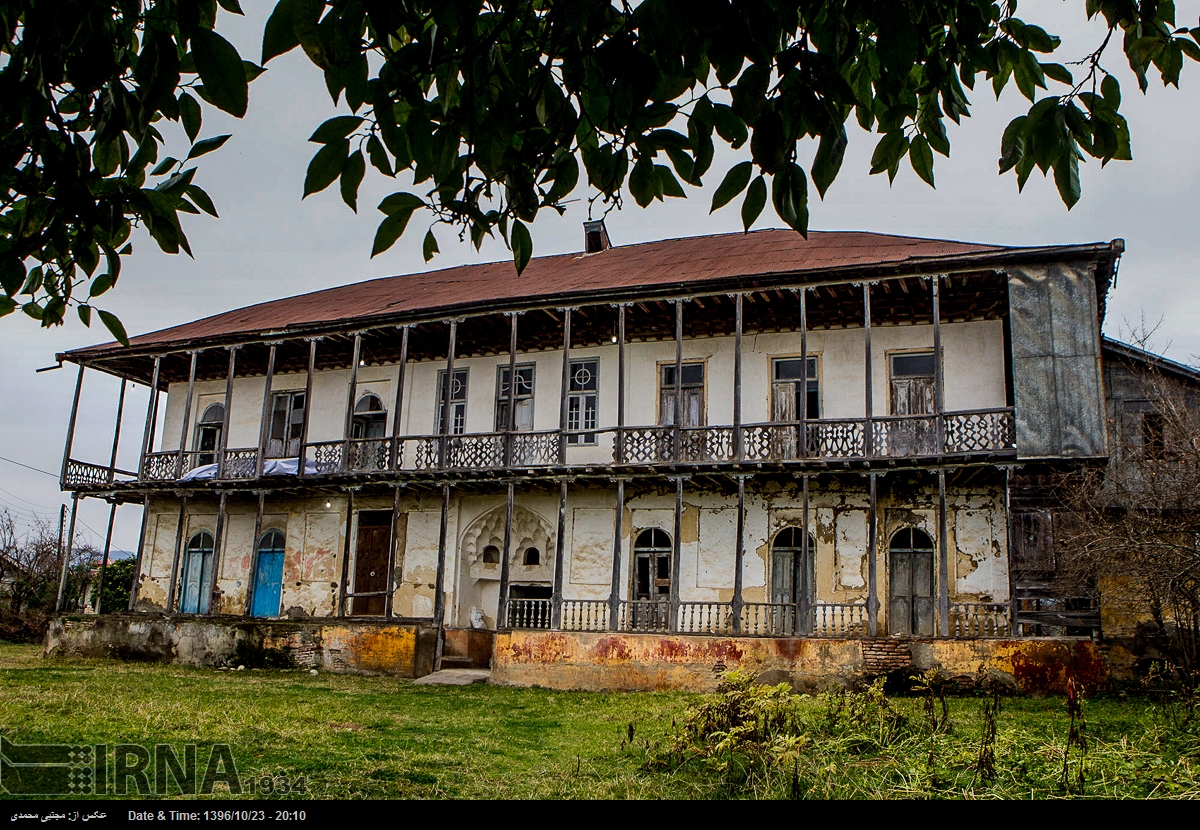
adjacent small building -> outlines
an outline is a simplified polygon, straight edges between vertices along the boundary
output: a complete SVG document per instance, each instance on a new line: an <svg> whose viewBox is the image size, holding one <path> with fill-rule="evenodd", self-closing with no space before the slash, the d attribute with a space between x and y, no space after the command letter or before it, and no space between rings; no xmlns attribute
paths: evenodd
<svg viewBox="0 0 1200 830"><path fill-rule="evenodd" d="M152 388L137 471L74 458L68 437L62 486L75 495L143 505L137 584L128 615L73 623L76 641L146 644L152 628L164 658L221 663L238 648L328 667L418 674L438 666L491 664L496 681L570 687L705 686L716 668L741 663L804 678L938 664L956 672L1071 659L1099 628L1098 611L1062 617L1045 579L1024 595L1022 579L1042 550L1038 477L1108 458L1100 330L1122 243L1011 247L850 232L763 231L617 246L592 222L584 253L535 258L519 277L507 261L380 279L251 306L132 339L65 353L63 361Z"/></svg>

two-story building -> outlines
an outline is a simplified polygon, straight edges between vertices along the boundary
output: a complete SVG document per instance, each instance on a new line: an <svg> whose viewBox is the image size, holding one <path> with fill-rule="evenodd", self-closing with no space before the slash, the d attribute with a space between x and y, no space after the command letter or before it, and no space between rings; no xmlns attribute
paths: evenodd
<svg viewBox="0 0 1200 830"><path fill-rule="evenodd" d="M144 506L132 615L104 624L130 629L150 619L178 643L182 627L238 622L240 634L294 653L306 642L327 665L411 672L492 659L496 680L570 686L693 685L730 661L816 675L838 661L861 671L960 659L964 639L983 657L1026 633L1014 595L1012 562L1032 540L1027 519L1010 509L1018 476L1103 460L1107 453L1099 326L1122 243L1019 248L861 233L764 231L611 247L601 222L586 225L586 252L534 259L519 277L507 262L378 279L244 308L132 339L65 353L60 359L115 376L151 387L137 471L74 459L68 437L62 484L76 495ZM406 631L405 665L360 659L367 638ZM208 646L187 639L187 660L226 660L214 634Z"/></svg>

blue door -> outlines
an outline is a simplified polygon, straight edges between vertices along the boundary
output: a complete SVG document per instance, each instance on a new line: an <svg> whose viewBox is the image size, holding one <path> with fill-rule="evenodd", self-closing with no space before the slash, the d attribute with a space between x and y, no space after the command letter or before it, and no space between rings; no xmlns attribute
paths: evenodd
<svg viewBox="0 0 1200 830"><path fill-rule="evenodd" d="M284 552L284 536L279 530L271 530L263 536L258 547L258 556L251 614L256 617L278 617L281 601L282 575Z"/></svg>
<svg viewBox="0 0 1200 830"><path fill-rule="evenodd" d="M208 614L212 589L212 574L214 545L212 536L205 531L195 535L188 544L185 554L182 593L180 600L180 612L188 614Z"/></svg>

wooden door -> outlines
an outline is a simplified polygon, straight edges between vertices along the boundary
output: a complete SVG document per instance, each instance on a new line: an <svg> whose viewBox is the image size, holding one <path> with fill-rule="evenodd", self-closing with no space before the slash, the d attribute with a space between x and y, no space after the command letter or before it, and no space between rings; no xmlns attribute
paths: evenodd
<svg viewBox="0 0 1200 830"><path fill-rule="evenodd" d="M889 633L895 635L933 636L934 630L934 555L932 541L922 530L909 528L901 530L893 539L889 552L889 571L890 601L888 615Z"/></svg>
<svg viewBox="0 0 1200 830"><path fill-rule="evenodd" d="M385 598L382 594L387 591L390 581L388 577L390 552L391 511L363 511L359 515L355 561L354 587L353 594L379 593L379 596L354 596L351 613L355 615L381 615L385 613Z"/></svg>

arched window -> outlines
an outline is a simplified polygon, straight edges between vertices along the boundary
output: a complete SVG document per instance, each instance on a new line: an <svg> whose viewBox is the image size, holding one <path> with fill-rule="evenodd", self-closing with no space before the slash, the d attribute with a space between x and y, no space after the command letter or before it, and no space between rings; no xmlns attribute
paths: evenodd
<svg viewBox="0 0 1200 830"><path fill-rule="evenodd" d="M901 529L892 537L889 547L889 570L890 602L888 614L889 634L905 634L931 637L934 632L934 548L932 539L924 530L909 527Z"/></svg>
<svg viewBox="0 0 1200 830"><path fill-rule="evenodd" d="M483 549L482 556L482 563L492 564L499 563L499 557L500 553L498 547L494 545L488 545Z"/></svg>
<svg viewBox="0 0 1200 830"><path fill-rule="evenodd" d="M803 529L789 526L779 531L772 542L772 567L771 602L781 607L772 609L774 630L810 634L812 627L811 613L815 598L815 539L809 534L806 556Z"/></svg>
<svg viewBox="0 0 1200 830"><path fill-rule="evenodd" d="M225 414L225 406L220 403L214 403L205 408L197 423L197 428L195 448L200 454L197 459L197 465L203 465L216 463L216 452L219 447Z"/></svg>
<svg viewBox="0 0 1200 830"><path fill-rule="evenodd" d="M386 411L381 400L376 394L368 392L360 397L354 408L352 423L352 439L381 439L385 436Z"/></svg>
<svg viewBox="0 0 1200 830"><path fill-rule="evenodd" d="M186 546L182 586L182 595L180 599L180 612L188 614L208 614L213 587L214 537L207 531L202 531L193 535Z"/></svg>
<svg viewBox="0 0 1200 830"><path fill-rule="evenodd" d="M525 550L523 560L523 565L532 566L540 565L540 550L535 547L530 547Z"/></svg>
<svg viewBox="0 0 1200 830"><path fill-rule="evenodd" d="M640 531L634 543L634 573L632 622L635 630L665 630L669 628L672 548L671 536L657 527Z"/></svg>
<svg viewBox="0 0 1200 830"><path fill-rule="evenodd" d="M278 617L280 605L282 582L282 569L285 550L285 535L281 530L272 529L265 532L260 538L257 548L257 556L251 613L257 617Z"/></svg>

